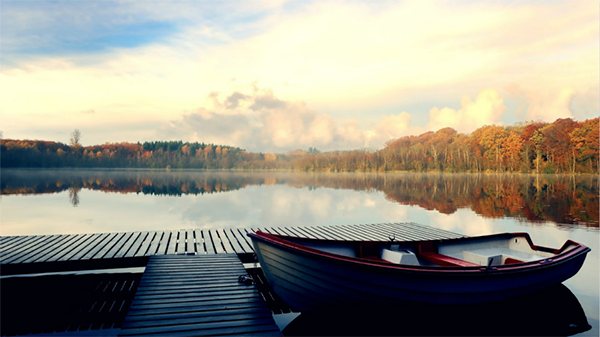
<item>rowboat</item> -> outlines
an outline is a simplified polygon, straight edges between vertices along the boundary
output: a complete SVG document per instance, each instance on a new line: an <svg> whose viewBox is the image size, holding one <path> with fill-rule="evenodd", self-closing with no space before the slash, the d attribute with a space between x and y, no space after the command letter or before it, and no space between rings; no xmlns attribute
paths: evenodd
<svg viewBox="0 0 600 337"><path fill-rule="evenodd" d="M507 233L482 236L435 240L398 242L392 239L388 241L346 241L302 238L271 234L259 231L248 234L252 241L258 260L271 287L291 308L301 312L326 308L368 304L391 305L399 301L441 304L468 304L495 301L532 292L564 281L575 275L581 268L590 248L568 239L559 250L535 245L527 233Z"/></svg>

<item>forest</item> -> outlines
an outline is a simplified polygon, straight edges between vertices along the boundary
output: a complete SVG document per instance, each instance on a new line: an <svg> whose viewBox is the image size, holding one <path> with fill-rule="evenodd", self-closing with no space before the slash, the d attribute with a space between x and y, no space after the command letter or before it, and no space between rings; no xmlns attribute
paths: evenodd
<svg viewBox="0 0 600 337"><path fill-rule="evenodd" d="M0 145L0 166L4 168L58 168L63 167L86 168L221 169L254 170L259 169L335 172L386 172L390 171L433 172L558 173L562 174L591 173L599 174L599 118L577 121L566 117L550 123L540 122L528 122L510 126L489 125L481 127L469 134L459 133L452 128L444 128L434 132L427 132L417 136L405 136L388 142L384 148L377 150L365 149L321 152L314 148L283 153L255 153L233 146L177 141L158 141L139 143L110 143L84 147L79 144L80 133L77 129L69 144L51 141L2 139Z"/></svg>

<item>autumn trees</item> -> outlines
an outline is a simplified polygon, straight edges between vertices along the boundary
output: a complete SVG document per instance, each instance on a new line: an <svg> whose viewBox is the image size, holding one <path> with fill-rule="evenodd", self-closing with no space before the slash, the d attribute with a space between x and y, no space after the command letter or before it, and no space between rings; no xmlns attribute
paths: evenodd
<svg viewBox="0 0 600 337"><path fill-rule="evenodd" d="M298 150L282 154L270 153L251 153L236 147L195 142L171 141L159 141L139 143L110 143L84 147L79 144L81 133L76 129L71 138L71 146L55 142L5 139L0 141L1 167L120 167L222 169L281 169L305 171L327 171L336 172L353 171L376 172L394 171L435 172L514 172L537 173L598 173L599 161L599 118L578 122L568 118L557 120L553 123L533 122L504 127L495 125L484 126L468 134L462 134L451 128L445 128L415 136L405 136L388 142L384 148L376 151L366 149L322 152L310 147L308 151Z"/></svg>
<svg viewBox="0 0 600 337"><path fill-rule="evenodd" d="M435 132L427 132L417 136L405 136L388 142L385 148L365 154L356 151L326 152L295 158L293 168L298 170L319 171L359 171L478 172L571 173L598 173L598 118L578 122L568 119L557 119L554 123L532 122L505 127L494 125L483 126L468 135L457 133L453 128L444 128Z"/></svg>

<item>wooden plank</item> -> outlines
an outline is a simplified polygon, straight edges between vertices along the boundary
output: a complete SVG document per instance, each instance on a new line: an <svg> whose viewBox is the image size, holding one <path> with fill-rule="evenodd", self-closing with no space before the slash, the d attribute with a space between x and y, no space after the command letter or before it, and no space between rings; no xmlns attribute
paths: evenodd
<svg viewBox="0 0 600 337"><path fill-rule="evenodd" d="M247 273L235 254L219 254L217 255L202 255L152 256L147 267L120 331L121 336L143 335L147 334L165 336L170 335L193 336L230 334L234 335L263 332L263 336L274 333L280 334L271 314L259 293L253 285L247 285L236 282L238 275ZM209 237L217 236L218 231L202 231ZM231 279L226 287L215 286L215 284L223 284L223 278Z"/></svg>
<svg viewBox="0 0 600 337"><path fill-rule="evenodd" d="M244 250L238 241L231 229L227 229L225 230L221 230L221 235L223 235L227 237L228 241L232 248L234 253L240 254L245 252Z"/></svg>
<svg viewBox="0 0 600 337"><path fill-rule="evenodd" d="M272 228L269 227L265 228L261 228L258 230L271 234L279 234Z"/></svg>
<svg viewBox="0 0 600 337"><path fill-rule="evenodd" d="M284 228L288 233L288 235L298 237L305 237L305 234L298 231L297 231L295 227L286 227Z"/></svg>
<svg viewBox="0 0 600 337"><path fill-rule="evenodd" d="M35 236L33 240L29 240L23 244L15 247L5 254L2 255L0 262L5 263L9 261L17 258L24 254L28 254L30 249L33 247L37 247L41 244L47 243L51 241L60 237L59 235L52 235L48 236Z"/></svg>
<svg viewBox="0 0 600 337"><path fill-rule="evenodd" d="M448 231L441 229L429 226L422 225L410 222L411 223L404 223L401 225L415 227L425 232L438 237L439 239L440 237L447 238L460 238L465 236L463 234ZM400 225L398 224L393 224L396 225Z"/></svg>
<svg viewBox="0 0 600 337"><path fill-rule="evenodd" d="M158 239L155 237L161 233L154 231L150 231L138 249L134 256L138 257L141 256L148 256L147 254L150 249L150 248L154 241L158 242L160 237Z"/></svg>
<svg viewBox="0 0 600 337"><path fill-rule="evenodd" d="M154 255L165 255L167 252L168 247L170 238L171 236L171 231L163 231L163 233L157 248L156 249L156 254Z"/></svg>
<svg viewBox="0 0 600 337"><path fill-rule="evenodd" d="M96 252L96 254L92 256L92 259L101 259L106 257L111 259L114 254L115 253L111 253L113 249L117 249L132 233L122 232L115 236Z"/></svg>
<svg viewBox="0 0 600 337"><path fill-rule="evenodd" d="M168 247L166 253L167 255L171 255L176 254L177 241L178 239L179 231L173 230L172 232L171 230L171 235L169 239Z"/></svg>
<svg viewBox="0 0 600 337"><path fill-rule="evenodd" d="M319 238L319 236L314 235L311 231L306 228L308 227L293 227L295 228L297 232L299 232L301 236L299 237L312 238Z"/></svg>
<svg viewBox="0 0 600 337"><path fill-rule="evenodd" d="M109 233L104 233L102 234L96 234L92 235L91 239L87 242L85 246L83 246L79 249L76 252L71 258L71 260L78 260L82 258L85 254L93 249L99 244L107 237L108 237Z"/></svg>
<svg viewBox="0 0 600 337"><path fill-rule="evenodd" d="M212 254L216 254L216 251L212 240L210 235L209 230L203 230L202 233L203 240L207 254L211 255Z"/></svg>
<svg viewBox="0 0 600 337"><path fill-rule="evenodd" d="M369 229L368 230L372 233L377 235L379 241L388 241L393 237L392 233L393 234L392 230L388 229L383 226L375 225L369 225Z"/></svg>
<svg viewBox="0 0 600 337"><path fill-rule="evenodd" d="M417 235L413 232L405 227L399 226L394 226L386 224L378 225L378 228L384 236L387 231L388 240L394 239L394 241L415 241L427 239L426 237L422 237L421 235ZM386 228L390 229L386 231Z"/></svg>
<svg viewBox="0 0 600 337"><path fill-rule="evenodd" d="M7 246L2 247L2 251L11 251L15 249L16 247L20 247L28 244L43 237L47 237L50 235L27 235L25 236L21 236L14 240L13 240L5 245Z"/></svg>
<svg viewBox="0 0 600 337"><path fill-rule="evenodd" d="M124 246L128 245L128 243L132 237L137 233L135 232L129 232L127 233L123 233L126 234L122 237L120 239L105 255L103 258L114 258L117 253L121 250L122 250Z"/></svg>
<svg viewBox="0 0 600 337"><path fill-rule="evenodd" d="M339 230L344 232L351 236L353 240L360 241L364 238L360 235L362 234L359 229L355 228L354 226L348 225L343 225L341 226L336 226Z"/></svg>
<svg viewBox="0 0 600 337"><path fill-rule="evenodd" d="M281 235L290 236L290 232L284 227L276 227L277 232Z"/></svg>
<svg viewBox="0 0 600 337"><path fill-rule="evenodd" d="M156 326L162 326L168 324L184 324L208 322L213 319L217 322L221 316L227 316L253 314L266 314L271 315L271 313L268 309L264 308L247 307L243 308L226 309L218 311L201 312L197 312L179 317L174 317L166 321L163 319L157 319L152 321L146 320L137 321L133 320L128 323L128 328L136 328ZM235 320L243 317L233 317Z"/></svg>
<svg viewBox="0 0 600 337"><path fill-rule="evenodd" d="M79 234L75 235L64 235L64 237L59 240L54 241L53 243L46 246L47 248L41 252L37 252L33 254L29 254L21 259L13 261L12 263L24 263L37 262L54 261L62 253L70 247L86 237L86 234Z"/></svg>
<svg viewBox="0 0 600 337"><path fill-rule="evenodd" d="M30 255L28 259L20 261L21 263L42 262L53 262L74 246L80 243L84 240L89 237L89 234L70 234L65 236L65 238L59 241L55 241L53 244L47 245L47 249L42 253L34 256Z"/></svg>
<svg viewBox="0 0 600 337"><path fill-rule="evenodd" d="M391 226L388 224L381 224L376 226L377 229L383 232L387 230L388 234L388 238L393 237L396 233L396 236L404 236L404 240L415 241L435 239L435 237L429 236L425 234L418 228L413 228L405 226L399 227L401 226Z"/></svg>
<svg viewBox="0 0 600 337"><path fill-rule="evenodd" d="M241 247L243 251L243 253L253 253L254 251L246 236L246 230L237 228L233 228L229 230L231 234L229 237L234 237L237 242Z"/></svg>
<svg viewBox="0 0 600 337"><path fill-rule="evenodd" d="M319 239L326 239L322 234L314 229L314 226L300 226L302 227L298 227L298 230L305 233L305 236L307 236Z"/></svg>
<svg viewBox="0 0 600 337"><path fill-rule="evenodd" d="M230 276L234 279L237 279L238 275L229 274L230 271L235 270L227 266L223 266L217 271L206 269L201 269L190 271L188 269L193 266L196 268L201 268L194 264L189 264L184 267L180 268L174 268L162 267L164 271L169 271L169 273L159 274L155 272L153 273L152 282L159 282L165 280L172 280L178 282L182 282L189 278L200 278L211 277L215 274L220 274L225 278ZM176 272L179 274L175 276L168 274L172 272ZM184 272L188 272L185 276L180 274ZM141 281L142 283L151 281Z"/></svg>
<svg viewBox="0 0 600 337"><path fill-rule="evenodd" d="M249 237L247 236L247 232L246 230L238 229L232 229L232 232L238 240L238 242L242 247L245 253L253 253L254 251L253 246L251 245Z"/></svg>
<svg viewBox="0 0 600 337"><path fill-rule="evenodd" d="M186 241L185 237L186 235L186 231L184 230L180 230L178 234L178 238L176 252L177 255L185 255L185 249Z"/></svg>
<svg viewBox="0 0 600 337"><path fill-rule="evenodd" d="M186 239L186 254L190 255L194 255L196 254L194 233L193 229L189 229L187 230Z"/></svg>
<svg viewBox="0 0 600 337"><path fill-rule="evenodd" d="M87 246L83 247L76 252L70 259L71 260L79 260L88 252L92 250L97 246L102 243L102 241L108 237L110 233L102 233L100 234L96 234L92 237L86 245Z"/></svg>
<svg viewBox="0 0 600 337"><path fill-rule="evenodd" d="M195 231L194 229L195 241L195 250L197 254L202 255L206 255L207 253L204 243L204 240L202 234L202 230L198 229L196 229Z"/></svg>
<svg viewBox="0 0 600 337"><path fill-rule="evenodd" d="M253 326L259 326L271 323L273 319L270 313L263 313L240 315L232 315L217 317L211 320L211 318L199 319L197 323L182 322L184 323L177 322L171 326L171 322L167 325L163 325L137 328L136 334L150 334L154 336L163 334L168 335L180 335L184 336L190 333L197 335L214 336L225 332L229 335L234 334L243 334L250 331ZM270 332L276 329L271 327ZM121 335L126 336L126 333Z"/></svg>
<svg viewBox="0 0 600 337"><path fill-rule="evenodd" d="M139 249L150 234L150 232L144 231L146 232L141 232L137 239L135 240L127 251L123 256L124 257L131 257L135 256Z"/></svg>
<svg viewBox="0 0 600 337"><path fill-rule="evenodd" d="M285 235L285 231L284 233L279 227L269 227L268 230L272 233L279 235Z"/></svg>
<svg viewBox="0 0 600 337"><path fill-rule="evenodd" d="M327 226L328 230L329 230L334 233L340 237L344 240L353 241L359 240L359 238L354 232L349 229L351 228L346 228L334 225L329 225L331 226Z"/></svg>
<svg viewBox="0 0 600 337"><path fill-rule="evenodd" d="M337 235L333 233L324 226L313 226L312 229L316 232L321 234L323 238L329 239L332 240L347 240L343 237Z"/></svg>
<svg viewBox="0 0 600 337"><path fill-rule="evenodd" d="M390 228L402 231L408 236L412 239L418 236L419 240L430 240L435 239L450 238L447 234L441 231L437 231L431 227L418 225L409 223L401 223L403 224L395 223L387 223L380 226L386 226Z"/></svg>
<svg viewBox="0 0 600 337"><path fill-rule="evenodd" d="M22 236L0 236L0 249L4 248L4 246L9 244L11 241L16 240L22 239Z"/></svg>
<svg viewBox="0 0 600 337"><path fill-rule="evenodd" d="M191 286L186 284L177 286L178 285L164 285L160 287L146 288L140 288L136 293L136 298L141 299L148 297L149 298L161 298L165 296L188 294L203 293L225 288L236 288L240 286L240 282L236 279L234 280L216 280L213 282L205 284Z"/></svg>
<svg viewBox="0 0 600 337"><path fill-rule="evenodd" d="M158 251L159 247L164 235L164 231L157 231L151 241L143 256L159 255Z"/></svg>
<svg viewBox="0 0 600 337"><path fill-rule="evenodd" d="M77 253L77 251L83 247L87 246L87 243L92 239L93 235L94 234L86 234L83 238L78 241L73 245L67 249L65 249L64 253L62 253L60 257L58 257L57 261L66 261L72 257L73 255Z"/></svg>
<svg viewBox="0 0 600 337"><path fill-rule="evenodd" d="M125 255L131 248L140 237L142 234L142 232L137 231L133 233L133 234L120 248L115 254L112 258L121 258L125 256Z"/></svg>
<svg viewBox="0 0 600 337"><path fill-rule="evenodd" d="M202 308L198 308L198 310L189 311L181 310L174 310L173 312L163 313L153 313L153 319L157 321L162 320L175 320L179 319L192 318L198 315L212 315L216 312L229 311L237 311L250 309L251 310L257 310L257 306L265 302L261 300L256 300L252 301L247 301L240 303L229 303L221 305ZM137 325L143 324L148 321L148 316L146 312L142 311L137 312L133 311L128 312L127 321L127 325L132 324L134 328Z"/></svg>
<svg viewBox="0 0 600 337"><path fill-rule="evenodd" d="M80 258L83 260L87 260L91 259L106 247L106 246L111 244L116 236L117 236L122 233L108 233L108 235L95 247L89 251Z"/></svg>
<svg viewBox="0 0 600 337"><path fill-rule="evenodd" d="M55 235L0 237L6 249L0 250L0 260L2 264L33 263L58 261L115 258L124 258L165 254L199 254L206 255L234 253L253 253L252 242L246 234L260 229L258 228L238 228L232 229L183 230L179 231L81 234L73 235ZM411 223L385 223L356 225L295 227L277 227L259 228L265 232L292 236L341 240L352 240L387 241L393 238L398 241L413 240L432 240L465 237L463 235L428 226Z"/></svg>
<svg viewBox="0 0 600 337"><path fill-rule="evenodd" d="M214 247L216 254L221 254L225 253L222 243L215 230L213 229L208 229L209 235L214 245Z"/></svg>
<svg viewBox="0 0 600 337"><path fill-rule="evenodd" d="M259 293L256 289L251 293L246 290L248 289L229 289L226 291L214 291L210 293L204 293L193 295L188 293L184 298L180 295L173 295L159 298L139 299L134 300L131 305L131 308L137 310L145 308L152 309L160 308L179 307L183 305L194 304L190 302L199 303L217 303L220 301L248 298L253 298L260 297Z"/></svg>
<svg viewBox="0 0 600 337"><path fill-rule="evenodd" d="M232 253L236 253L232 245L227 237L224 233L223 229L216 229L215 231L219 238L224 248L224 253L230 254Z"/></svg>
<svg viewBox="0 0 600 337"><path fill-rule="evenodd" d="M381 238L377 235L373 235L368 230L367 232L364 225L348 225L350 226L345 226L343 227L353 231L355 232L358 237L360 242L361 241L376 241L380 239Z"/></svg>
<svg viewBox="0 0 600 337"><path fill-rule="evenodd" d="M359 225L357 229L359 229L365 237L370 237L372 241L377 241L388 240L387 236L387 232L385 236L382 232L376 230L371 226L373 225Z"/></svg>
<svg viewBox="0 0 600 337"><path fill-rule="evenodd" d="M50 244L55 241L66 237L66 235L42 235L40 236L36 236L36 240L27 242L13 247L9 250L6 251L2 257L0 257L0 263L9 263L7 262L15 259L15 258L23 256L25 254L29 254L35 250L44 249Z"/></svg>

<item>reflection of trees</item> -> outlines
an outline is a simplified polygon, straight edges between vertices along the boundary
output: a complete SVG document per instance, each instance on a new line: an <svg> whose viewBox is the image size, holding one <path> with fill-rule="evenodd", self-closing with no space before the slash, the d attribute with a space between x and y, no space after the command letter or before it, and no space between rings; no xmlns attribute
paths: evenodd
<svg viewBox="0 0 600 337"><path fill-rule="evenodd" d="M179 196L186 194L218 193L240 189L252 185L286 185L298 188L317 188L350 189L362 191L382 191L388 200L407 205L413 205L447 214L453 213L460 208L468 208L485 217L511 217L531 221L549 221L565 224L583 224L598 228L599 189L597 176L517 175L391 173L387 174L365 173L317 173L261 172L197 171L175 171L171 172L147 171L36 171L4 170L1 179L1 194L27 194L54 193L68 190L73 205L77 206L79 201L77 193L83 188L108 192Z"/></svg>
<svg viewBox="0 0 600 337"><path fill-rule="evenodd" d="M81 189L79 188L78 188L73 187L69 188L69 195L70 201L73 206L73 207L77 207L79 204L79 196L78 194Z"/></svg>

